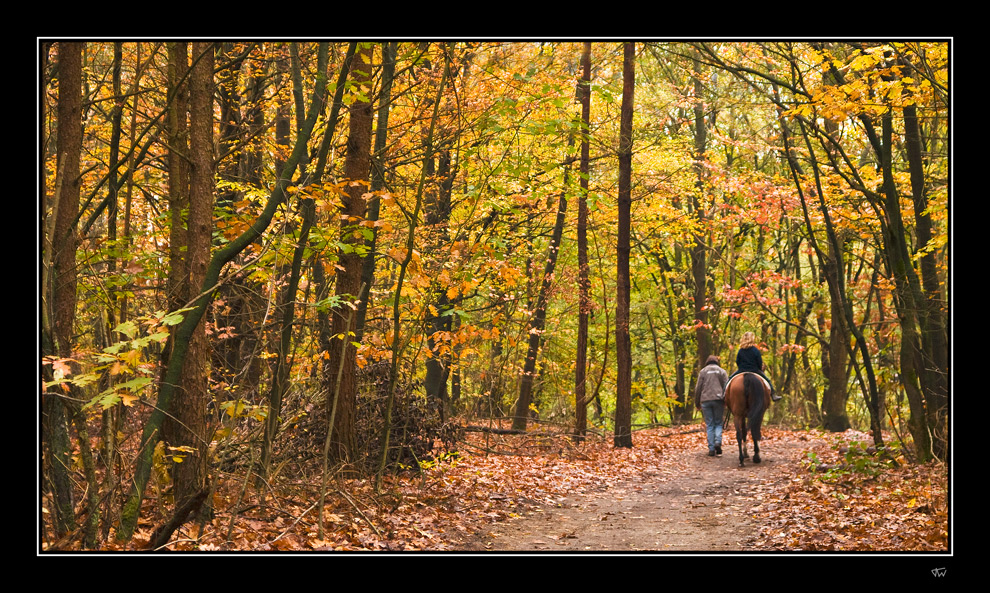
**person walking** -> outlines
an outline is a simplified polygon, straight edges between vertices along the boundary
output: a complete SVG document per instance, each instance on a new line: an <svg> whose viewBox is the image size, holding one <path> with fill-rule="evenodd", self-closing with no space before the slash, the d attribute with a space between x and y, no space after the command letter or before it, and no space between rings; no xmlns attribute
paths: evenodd
<svg viewBox="0 0 990 593"><path fill-rule="evenodd" d="M700 371L696 384L695 395L695 402L696 408L701 410L706 428L707 435L708 455L712 456L721 455L724 406L724 389L728 379L726 371L720 367L718 356L708 356L705 367Z"/></svg>
<svg viewBox="0 0 990 593"><path fill-rule="evenodd" d="M731 381L733 377L744 372L751 372L757 374L762 377L771 388L771 397L774 402L778 401L783 398L775 390L772 383L764 373L764 365L761 353L756 344L755 334L752 332L744 332L736 358L737 370L727 379Z"/></svg>

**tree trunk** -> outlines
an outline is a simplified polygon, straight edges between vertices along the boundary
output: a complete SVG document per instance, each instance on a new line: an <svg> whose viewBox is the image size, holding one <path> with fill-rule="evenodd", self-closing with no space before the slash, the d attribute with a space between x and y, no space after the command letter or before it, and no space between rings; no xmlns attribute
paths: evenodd
<svg viewBox="0 0 990 593"><path fill-rule="evenodd" d="M226 70L218 73L216 94L219 105L218 148L218 178L226 182L222 189L218 188L216 200L218 209L229 215L237 214L235 204L242 201L246 187L263 189L260 161L256 156L262 152L261 141L255 136L263 127L263 111L259 106L264 90L248 82L245 97L241 94L243 60L233 59L237 50L234 43L226 42L217 57L228 62ZM249 274L239 274L223 285L218 296L226 305L212 312L217 326L230 328L226 338L213 342L214 351L212 375L220 380L236 384L238 388L227 395L231 398L246 399L256 404L258 398L258 387L263 375L263 362L255 353L264 337L261 329L268 307L265 291ZM276 143L281 147L282 109L281 104L276 122ZM277 58L279 66L288 59L281 51ZM245 117L241 113L242 104L249 107ZM275 171L281 171L281 162L276 160ZM241 150L242 142L252 145ZM232 377L241 378L235 382Z"/></svg>
<svg viewBox="0 0 990 593"><path fill-rule="evenodd" d="M82 81L82 43L59 42L58 47L58 127L57 138L58 170L56 178L53 232L50 236L51 264L45 297L49 300L45 312L50 314L45 353L65 358L72 356L76 300L76 261L77 239L76 220L79 213L80 181L80 160L82 141L81 97ZM69 410L58 396L46 395L43 402L47 483L54 501L54 524L56 537L67 534L75 525L72 485L69 473L71 446L68 430Z"/></svg>
<svg viewBox="0 0 990 593"><path fill-rule="evenodd" d="M427 345L430 351L425 363L426 370L424 383L428 404L437 412L441 422L445 420L449 403L447 385L452 357L449 348L443 348L437 340L440 331L449 334L452 327L451 313L453 306L447 295L448 287L435 279L430 285L428 302L433 308L427 307L424 323L427 336ZM443 253L447 248L450 240L448 231L451 209L452 176L450 150L442 150L439 155L437 167L431 157L425 164L428 181L425 198L426 251L433 253ZM438 97L444 92L441 88Z"/></svg>
<svg viewBox="0 0 990 593"><path fill-rule="evenodd" d="M581 106L581 123L580 190L579 194L577 228L579 311L575 369L575 424L574 434L577 440L584 440L587 430L587 370L588 324L591 305L587 242L588 209L587 200L589 185L590 141L591 61L590 63L591 43L585 41L582 53L582 77L578 84L578 96Z"/></svg>
<svg viewBox="0 0 990 593"><path fill-rule="evenodd" d="M627 41L624 45L623 72L623 90L620 119L618 202L616 334L617 369L614 441L615 447L632 447L631 414L632 357L630 335L630 241L631 219L631 176L633 147L632 134L635 44Z"/></svg>
<svg viewBox="0 0 990 593"><path fill-rule="evenodd" d="M894 278L897 308L902 333L901 348L901 378L912 406L912 433L915 439L915 449L919 459L925 461L933 457L944 458L948 446L945 424L947 420L945 413L947 393L940 393L934 389L933 374L927 370L932 361L925 353L931 342L925 343L926 303L917 285L917 279L907 250L907 233L903 224L898 192L892 168L892 153L893 135L892 115L889 111L882 116L882 138L872 138L883 170L883 191L886 219L884 227L884 245L889 267Z"/></svg>
<svg viewBox="0 0 990 593"><path fill-rule="evenodd" d="M385 186L385 151L388 138L388 119L391 103L391 89L394 76L397 42L388 42L383 47L382 89L379 95L379 103L376 121L375 140L372 161L371 185L370 189L373 194L381 191ZM362 282L366 287L366 297L359 303L355 327L356 341L361 343L365 329L365 322L376 270L375 259L377 248L377 228L366 246L367 250L362 269ZM367 219L371 221L378 221L380 213L381 199L376 197L369 205Z"/></svg>
<svg viewBox="0 0 990 593"><path fill-rule="evenodd" d="M927 212L928 202L924 180L923 141L915 105L908 105L903 108L906 145L914 206L915 228L917 239L917 250L922 253L920 260L921 287L917 299L923 302L918 314L921 326L921 341L923 345L923 372L926 376L921 384L929 386L927 398L928 425L932 428L938 457L947 458L949 441L947 417L948 411L948 340L942 294L935 253L930 244L932 240L931 217Z"/></svg>
<svg viewBox="0 0 990 593"><path fill-rule="evenodd" d="M119 434L122 434L126 418L126 406L120 403L103 412L103 422L101 428L102 454L105 470L102 493L103 499L103 522L100 537L106 541L120 505L122 477L123 473ZM116 183L118 193L121 185L124 185L121 251L128 254L132 243L131 212L134 183L134 159L128 165L127 171L123 177L124 183ZM123 107L127 102L120 88L120 74L115 65L114 80L115 94L121 103L120 108L115 110L114 119L117 126L121 126ZM135 95L141 80L140 73L142 69L141 44L136 42L134 69L137 74L132 83L127 95ZM117 297L117 313L115 323L119 324L128 321L128 299L125 293ZM134 147L137 130L137 117L131 117L129 132L129 145ZM138 100L135 96L131 114L136 113ZM111 171L116 166L111 162Z"/></svg>
<svg viewBox="0 0 990 593"><path fill-rule="evenodd" d="M449 284L435 279L431 284L428 291L424 326L429 350L425 364L426 369L424 384L429 407L436 412L442 423L449 414L450 402L448 383L452 370L453 353L443 339L437 340L444 335L449 336L453 326L452 312L455 305L448 296ZM434 146L425 146L426 152L436 153L436 159L431 158L424 162L427 178L424 196L425 235L423 252L441 254L449 251L450 238L449 231L452 202L453 179L456 174L456 152L446 147L458 145L458 131L455 127L451 136L427 139ZM453 56L448 56L441 67L445 69L447 84L456 89L455 79L458 73L457 69L452 67ZM443 262L433 260L430 262L438 271ZM436 96L438 102L446 90L440 87ZM434 69L430 61L426 60L423 66L429 70ZM425 102L424 108L428 108L430 104Z"/></svg>
<svg viewBox="0 0 990 593"><path fill-rule="evenodd" d="M520 390L512 426L515 430L525 430L531 404L534 381L537 373L536 364L545 327L546 311L553 282L554 272L566 215L566 189L560 191L556 217L536 304L529 326L528 350L520 379Z"/></svg>
<svg viewBox="0 0 990 593"><path fill-rule="evenodd" d="M832 432L843 432L851 427L846 410L846 406L848 399L848 391L847 370L849 358L844 329L844 325L841 321L843 315L841 303L831 299L831 324L827 349L823 346L823 371L826 381L826 386L822 395L821 406L822 424L825 429Z"/></svg>
<svg viewBox="0 0 990 593"><path fill-rule="evenodd" d="M169 91L171 100L168 107L167 125L169 142L168 161L169 212L171 219L169 243L169 275L166 281L166 295L169 311L181 308L189 297L188 278L186 267L185 247L187 243L183 213L188 207L189 185L188 140L188 104L189 90L187 78L188 68L188 48L185 42L175 42L168 45L169 60L168 67ZM167 362L167 351L162 356Z"/></svg>
<svg viewBox="0 0 990 593"><path fill-rule="evenodd" d="M343 206L340 210L341 222L341 242L352 247L339 251L335 288L336 296L348 302L356 300L360 288L362 269L362 258L358 249L364 236L349 230L350 226L362 220L366 211L366 201L363 195L367 193L370 172L371 140L373 114L371 100L357 100L349 107L350 119L343 178L349 183L342 198ZM331 406L337 401L330 458L344 463L356 461L357 448L356 435L356 350L352 345L353 338L347 325L349 306L343 305L332 309L331 333L334 337L331 342L328 361L330 369L343 368L339 383L329 391L335 398L327 398ZM351 77L355 84L370 87L371 77L372 44L361 44L352 64Z"/></svg>
<svg viewBox="0 0 990 593"><path fill-rule="evenodd" d="M225 182L217 191L217 210L236 217L251 189L264 190L263 172L264 132L272 123L266 122L265 93L270 86L280 86L287 77L288 50L282 46L273 48L275 66L271 69L245 66L246 55L238 43L226 42L221 44L216 58L227 64L226 70L217 72L216 82L219 119L217 144L218 178ZM264 330L269 310L270 295L257 278L247 272L233 277L222 286L217 299L225 305L212 311L216 326L230 328L225 338L214 342L214 367L210 373L215 379L236 385L237 389L226 393L227 398L259 403L262 380L270 364L256 354L263 350L271 351L275 340ZM285 155L292 151L287 134L290 99L279 95L273 121L275 130L274 141L278 148L270 161L275 171L282 171ZM276 79L274 83L266 82L273 69Z"/></svg>
<svg viewBox="0 0 990 593"><path fill-rule="evenodd" d="M707 279L708 266L707 261L707 239L700 230L694 237L694 243L690 249L694 312L695 337L697 345L697 370L703 368L708 357L712 352L711 330L709 323L708 303L709 283ZM695 191L691 197L692 210L700 228L704 228L706 215L703 203L705 188L707 133L710 122L706 121L704 100L702 96L703 90L699 72L700 62L695 58L694 63L695 71L692 76L694 91L694 133ZM687 393L678 393L678 399L682 405L677 409L675 416L679 422L690 422L693 415L693 408L688 400Z"/></svg>
<svg viewBox="0 0 990 593"><path fill-rule="evenodd" d="M187 268L186 286L202 286L211 255L214 178L213 159L213 77L214 49L212 44L196 42L192 46L192 65L189 81L189 144L190 176L188 220L185 253ZM166 422L163 432L171 446L184 448L180 455L183 461L173 466L173 478L176 506L180 506L204 488L206 477L208 436L206 422L209 374L210 346L207 341L204 318L195 328L188 345L189 350L184 363L180 392L173 409L174 423Z"/></svg>

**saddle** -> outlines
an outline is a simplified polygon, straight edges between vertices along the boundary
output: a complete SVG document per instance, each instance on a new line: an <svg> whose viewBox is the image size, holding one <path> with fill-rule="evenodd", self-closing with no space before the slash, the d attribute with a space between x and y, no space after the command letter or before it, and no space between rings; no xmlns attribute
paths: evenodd
<svg viewBox="0 0 990 593"><path fill-rule="evenodd" d="M728 390L731 383L737 379L741 379L744 375L749 374L754 375L761 380L767 390L771 389L769 382L763 377L757 373L750 372L748 371L744 371L730 378L725 387L723 391L723 399Z"/></svg>

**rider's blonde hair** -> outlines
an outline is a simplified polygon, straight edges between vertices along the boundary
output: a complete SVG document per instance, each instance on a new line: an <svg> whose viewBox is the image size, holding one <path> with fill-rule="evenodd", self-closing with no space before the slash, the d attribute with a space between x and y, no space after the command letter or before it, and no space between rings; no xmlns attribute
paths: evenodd
<svg viewBox="0 0 990 593"><path fill-rule="evenodd" d="M755 335L753 332L745 332L742 337L740 348L746 348L750 347L755 346L756 342Z"/></svg>

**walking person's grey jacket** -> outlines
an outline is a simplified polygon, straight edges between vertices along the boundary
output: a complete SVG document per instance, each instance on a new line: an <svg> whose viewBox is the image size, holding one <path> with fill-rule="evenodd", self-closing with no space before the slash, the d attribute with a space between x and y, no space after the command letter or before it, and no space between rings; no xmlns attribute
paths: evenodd
<svg viewBox="0 0 990 593"><path fill-rule="evenodd" d="M696 386L695 393L695 397L696 405L700 407L702 403L715 400L723 400L724 396L724 388L728 379L727 372L719 366L717 362L710 362L700 372Z"/></svg>

